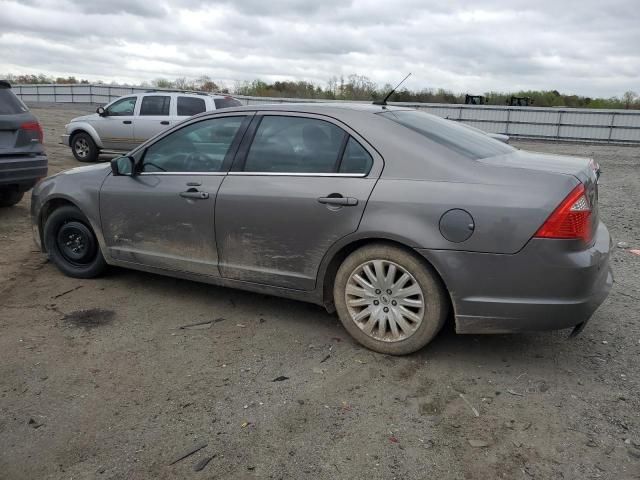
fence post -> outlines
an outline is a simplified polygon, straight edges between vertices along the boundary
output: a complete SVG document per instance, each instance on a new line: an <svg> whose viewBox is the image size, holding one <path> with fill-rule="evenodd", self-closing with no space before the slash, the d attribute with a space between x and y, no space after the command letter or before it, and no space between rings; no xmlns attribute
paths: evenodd
<svg viewBox="0 0 640 480"><path fill-rule="evenodd" d="M559 139L560 137L560 130L562 123L562 118L564 111L560 111L559 113L557 129L556 138Z"/></svg>
<svg viewBox="0 0 640 480"><path fill-rule="evenodd" d="M506 130L505 134L508 135L509 135L510 116L511 110L510 108L506 107L507 111L506 128Z"/></svg>
<svg viewBox="0 0 640 480"><path fill-rule="evenodd" d="M612 132L613 132L615 116L616 116L617 112L612 112L611 117L611 121L610 121L608 138L607 142L610 143L612 138Z"/></svg>

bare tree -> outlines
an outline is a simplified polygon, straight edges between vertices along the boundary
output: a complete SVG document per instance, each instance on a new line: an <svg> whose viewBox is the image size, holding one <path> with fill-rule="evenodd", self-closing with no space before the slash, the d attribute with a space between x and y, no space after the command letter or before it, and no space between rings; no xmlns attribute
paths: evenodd
<svg viewBox="0 0 640 480"><path fill-rule="evenodd" d="M623 95L623 100L625 107L625 109L629 109L634 104L636 99L638 98L638 94L636 92L629 90L630 91L626 91Z"/></svg>

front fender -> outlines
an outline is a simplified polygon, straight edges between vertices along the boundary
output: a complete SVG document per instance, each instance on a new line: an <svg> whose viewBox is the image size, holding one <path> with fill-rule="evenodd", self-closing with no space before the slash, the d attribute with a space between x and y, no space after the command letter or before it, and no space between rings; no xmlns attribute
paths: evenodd
<svg viewBox="0 0 640 480"><path fill-rule="evenodd" d="M68 124L66 129L67 133L71 137L76 132L83 131L89 134L95 143L99 148L103 148L104 146L97 132L93 126L89 122L83 121L78 122L72 122Z"/></svg>
<svg viewBox="0 0 640 480"><path fill-rule="evenodd" d="M95 234L102 251L107 251L102 232L99 211L99 194L102 183L111 172L108 164L98 164L73 169L61 172L40 182L32 191L32 203L31 212L34 231L37 227L40 236L42 235L43 221L43 212L48 211L51 205L60 204L71 204L78 208L87 218Z"/></svg>

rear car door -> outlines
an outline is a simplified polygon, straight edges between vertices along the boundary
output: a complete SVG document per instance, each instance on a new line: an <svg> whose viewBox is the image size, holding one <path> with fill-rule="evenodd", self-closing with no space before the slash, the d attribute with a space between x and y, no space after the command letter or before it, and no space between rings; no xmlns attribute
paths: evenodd
<svg viewBox="0 0 640 480"><path fill-rule="evenodd" d="M355 134L342 125L326 117L303 114L278 113L257 115L248 130L233 167L220 188L216 204L216 237L219 251L221 276L227 278L303 290L313 290L321 260L329 248L341 238L357 230L367 201L380 172L382 160L370 147L365 148L363 140L354 138Z"/></svg>
<svg viewBox="0 0 640 480"><path fill-rule="evenodd" d="M105 110L106 115L102 116L91 122L93 127L95 128L102 142L104 149L109 149L126 151L132 149L137 145L134 141L133 121L138 98L137 96L130 96L118 100L107 107Z"/></svg>
<svg viewBox="0 0 640 480"><path fill-rule="evenodd" d="M139 110L134 123L134 135L136 144L140 144L164 130L168 128L172 125L170 114L172 99L171 95L149 94L142 96Z"/></svg>
<svg viewBox="0 0 640 480"><path fill-rule="evenodd" d="M214 209L216 194L240 142L241 135L249 122L249 113L217 116L191 123L159 139L144 150L137 164L138 174L133 176L109 176L102 185L100 196L100 212L103 231L109 254L114 260L163 269L218 276L218 260L215 240Z"/></svg>

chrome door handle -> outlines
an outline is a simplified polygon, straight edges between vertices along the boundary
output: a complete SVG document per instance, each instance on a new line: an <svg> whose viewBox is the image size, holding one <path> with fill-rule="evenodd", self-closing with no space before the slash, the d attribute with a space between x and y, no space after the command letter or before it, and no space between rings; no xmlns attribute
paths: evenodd
<svg viewBox="0 0 640 480"><path fill-rule="evenodd" d="M180 196L184 198L197 199L208 199L209 197L209 193L207 192L201 192L194 189L190 189L190 190L184 192L180 192Z"/></svg>
<svg viewBox="0 0 640 480"><path fill-rule="evenodd" d="M322 204L332 205L347 206L355 206L358 204L358 200L352 197L333 196L321 197L316 200Z"/></svg>

